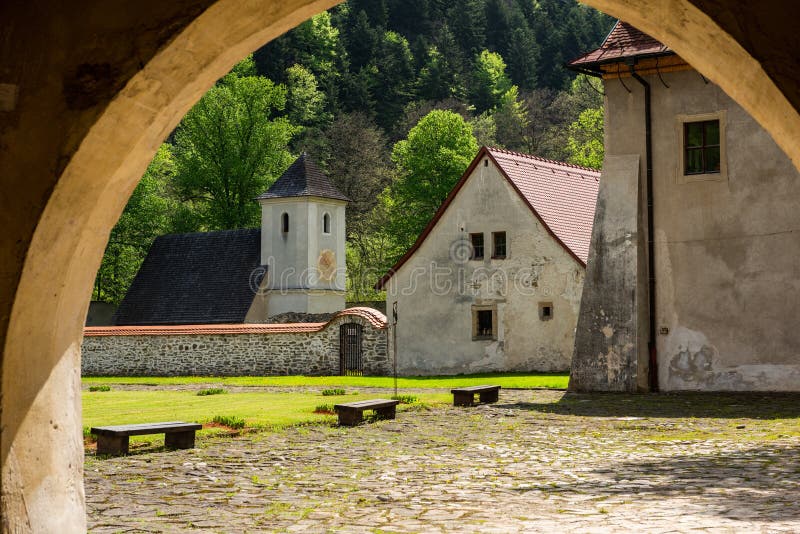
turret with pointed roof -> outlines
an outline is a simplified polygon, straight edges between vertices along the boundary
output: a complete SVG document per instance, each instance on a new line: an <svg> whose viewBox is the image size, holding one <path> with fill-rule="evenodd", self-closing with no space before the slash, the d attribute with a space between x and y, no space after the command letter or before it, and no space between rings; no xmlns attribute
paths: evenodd
<svg viewBox="0 0 800 534"><path fill-rule="evenodd" d="M298 197L312 197L327 198L347 201L351 200L340 192L330 180L305 152L281 175L281 177L265 192L256 198L260 199Z"/></svg>
<svg viewBox="0 0 800 534"><path fill-rule="evenodd" d="M340 311L345 307L345 209L349 200L304 152L258 200L262 207L261 264L268 271L264 288L270 290L267 305L269 316L287 312L324 313Z"/></svg>

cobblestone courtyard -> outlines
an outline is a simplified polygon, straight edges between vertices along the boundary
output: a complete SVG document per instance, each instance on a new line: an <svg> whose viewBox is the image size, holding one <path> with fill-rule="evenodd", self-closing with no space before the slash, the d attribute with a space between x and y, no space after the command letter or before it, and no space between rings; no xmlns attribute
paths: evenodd
<svg viewBox="0 0 800 534"><path fill-rule="evenodd" d="M796 532L800 530L800 395L686 395L682 396L576 395L553 391L502 391L498 404L467 408L440 406L398 413L398 419L348 428L317 426L231 438L200 439L197 449L167 452L158 450L102 460L87 453L85 480L91 532L593 532Z"/></svg>

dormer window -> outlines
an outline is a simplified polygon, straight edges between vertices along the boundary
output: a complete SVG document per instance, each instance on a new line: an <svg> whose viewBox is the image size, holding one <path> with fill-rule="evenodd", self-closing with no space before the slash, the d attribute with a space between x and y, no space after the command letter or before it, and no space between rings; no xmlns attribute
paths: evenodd
<svg viewBox="0 0 800 534"><path fill-rule="evenodd" d="M330 215L326 212L323 216L323 233L326 234L330 234L331 230L330 229Z"/></svg>
<svg viewBox="0 0 800 534"><path fill-rule="evenodd" d="M283 213L281 219L281 230L283 234L287 234L289 231L289 214L287 213Z"/></svg>

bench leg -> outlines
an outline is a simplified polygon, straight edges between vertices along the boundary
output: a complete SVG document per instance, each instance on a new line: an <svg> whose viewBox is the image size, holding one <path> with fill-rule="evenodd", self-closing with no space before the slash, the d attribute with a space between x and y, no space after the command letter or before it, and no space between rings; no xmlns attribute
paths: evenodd
<svg viewBox="0 0 800 534"><path fill-rule="evenodd" d="M195 433L194 429L189 431L175 432L165 433L165 447L173 449L187 449L195 447Z"/></svg>
<svg viewBox="0 0 800 534"><path fill-rule="evenodd" d="M375 410L377 419L395 419L396 415L396 406L392 406Z"/></svg>
<svg viewBox="0 0 800 534"><path fill-rule="evenodd" d="M97 455L121 455L128 454L129 450L129 436L111 436L99 435L97 442Z"/></svg>
<svg viewBox="0 0 800 534"><path fill-rule="evenodd" d="M355 426L359 424L363 421L363 412L356 410L342 410L338 412L338 420L340 426Z"/></svg>
<svg viewBox="0 0 800 534"><path fill-rule="evenodd" d="M457 392L453 393L454 397L453 406L472 406L474 402L474 394L466 392Z"/></svg>
<svg viewBox="0 0 800 534"><path fill-rule="evenodd" d="M490 403L497 402L499 398L499 391L497 390L491 391L483 392L479 394L480 402L483 403Z"/></svg>

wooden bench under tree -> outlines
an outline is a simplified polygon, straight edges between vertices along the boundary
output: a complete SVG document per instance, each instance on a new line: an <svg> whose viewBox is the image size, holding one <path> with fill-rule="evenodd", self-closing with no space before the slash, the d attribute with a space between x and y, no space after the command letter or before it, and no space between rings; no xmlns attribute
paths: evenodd
<svg viewBox="0 0 800 534"><path fill-rule="evenodd" d="M188 423L180 421L166 422L97 427L91 428L90 433L97 436L97 455L116 455L127 454L129 450L129 437L134 435L165 434L165 448L182 449L194 448L195 442L195 432L201 429L203 425L196 423Z"/></svg>
<svg viewBox="0 0 800 534"><path fill-rule="evenodd" d="M478 395L480 403L488 403L497 402L499 397L499 391L502 387L498 385L479 385L452 389L451 392L454 396L453 402L454 406L472 406L476 404L474 396Z"/></svg>
<svg viewBox="0 0 800 534"><path fill-rule="evenodd" d="M399 403L399 400L377 399L367 400L335 405L334 408L338 415L339 425L346 426L353 426L357 425L363 421L363 412L369 410L374 410L375 414L378 419L394 419L396 415L396 407Z"/></svg>

